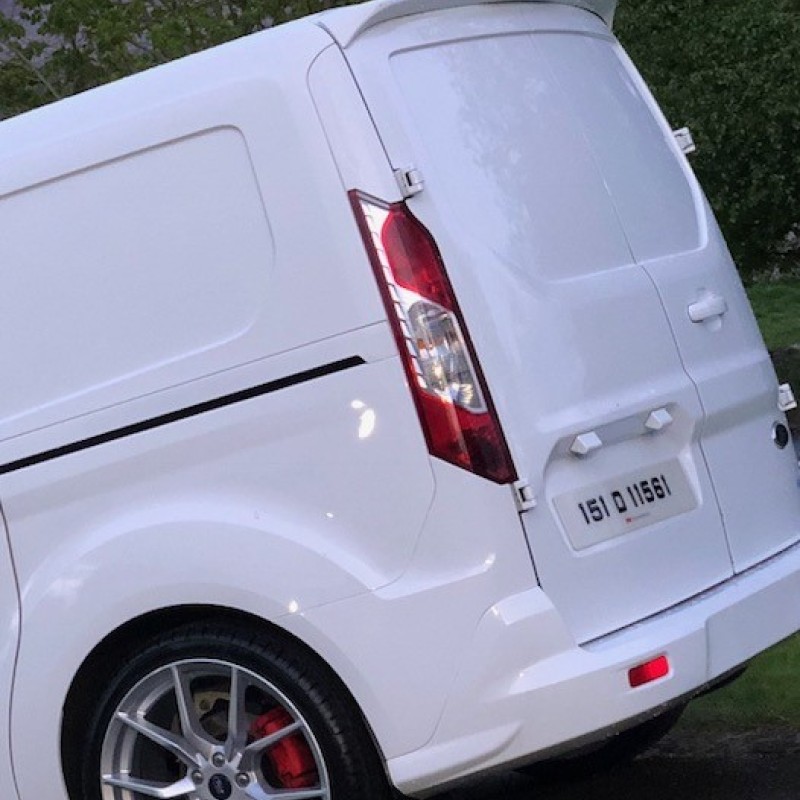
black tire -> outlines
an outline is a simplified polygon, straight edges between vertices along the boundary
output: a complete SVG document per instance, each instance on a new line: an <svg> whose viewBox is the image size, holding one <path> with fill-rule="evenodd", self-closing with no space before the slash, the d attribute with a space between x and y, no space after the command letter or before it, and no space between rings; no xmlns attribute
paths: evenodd
<svg viewBox="0 0 800 800"><path fill-rule="evenodd" d="M390 800L391 794L384 769L366 725L350 694L318 658L289 638L277 635L268 638L222 622L187 625L154 637L126 655L111 669L87 716L90 720L81 751L81 800L142 800L156 795L130 780L147 780L174 786L175 798L198 797L204 800L245 800L257 783L265 793L293 788L319 790L319 800ZM232 696L236 707L239 713L231 715Z"/></svg>
<svg viewBox="0 0 800 800"><path fill-rule="evenodd" d="M563 782L586 779L628 763L661 740L675 725L685 709L685 704L670 709L633 727L616 734L588 750L584 750L576 754L532 764L517 770L542 783Z"/></svg>

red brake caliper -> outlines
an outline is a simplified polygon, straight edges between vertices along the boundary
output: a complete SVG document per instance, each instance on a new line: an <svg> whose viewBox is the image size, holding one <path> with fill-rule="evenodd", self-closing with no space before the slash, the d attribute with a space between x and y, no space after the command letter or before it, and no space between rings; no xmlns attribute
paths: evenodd
<svg viewBox="0 0 800 800"><path fill-rule="evenodd" d="M281 740L267 750L266 754L272 768L281 784L280 788L298 789L316 786L319 778L315 760L307 741L301 733L295 733ZM263 738L276 732L291 724L293 720L289 713L282 707L277 707L255 719L250 728L251 735L256 739Z"/></svg>

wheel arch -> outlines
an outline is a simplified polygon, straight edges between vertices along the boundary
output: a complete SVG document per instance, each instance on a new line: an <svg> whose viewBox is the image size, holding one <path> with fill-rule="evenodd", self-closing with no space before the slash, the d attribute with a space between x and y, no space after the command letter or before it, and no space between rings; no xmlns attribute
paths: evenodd
<svg viewBox="0 0 800 800"><path fill-rule="evenodd" d="M85 714L98 684L111 674L124 655L157 633L177 629L186 625L207 622L223 623L240 630L245 630L263 635L265 639L286 641L325 670L361 720L389 780L385 756L369 722L354 695L327 660L305 642L285 629L252 613L224 606L194 604L167 607L147 612L124 623L106 635L86 656L72 679L64 702L60 735L61 768L68 795L75 800L80 799L80 751L86 737Z"/></svg>

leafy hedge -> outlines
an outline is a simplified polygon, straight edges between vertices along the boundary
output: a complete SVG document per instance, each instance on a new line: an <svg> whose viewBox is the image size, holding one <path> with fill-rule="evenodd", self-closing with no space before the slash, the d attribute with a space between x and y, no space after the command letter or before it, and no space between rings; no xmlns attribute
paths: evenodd
<svg viewBox="0 0 800 800"><path fill-rule="evenodd" d="M0 13L0 119L265 28L334 6L346 4L349 0L180 0L11 0L9 13Z"/></svg>
<svg viewBox="0 0 800 800"><path fill-rule="evenodd" d="M800 262L797 251L786 254L785 237L800 220L800 2L796 0L679 0L621 0L617 21L617 33L643 73L675 128L687 124L692 128L699 149L692 162L708 194L744 276Z"/></svg>
<svg viewBox="0 0 800 800"><path fill-rule="evenodd" d="M800 0L621 0L616 30L649 81L675 128L689 123L700 148L694 162L745 277L794 259L800 266L800 251L781 255L779 246L800 216ZM15 0L17 14L9 19L0 14L0 118L263 27L330 6L346 4L349 0L92 0Z"/></svg>

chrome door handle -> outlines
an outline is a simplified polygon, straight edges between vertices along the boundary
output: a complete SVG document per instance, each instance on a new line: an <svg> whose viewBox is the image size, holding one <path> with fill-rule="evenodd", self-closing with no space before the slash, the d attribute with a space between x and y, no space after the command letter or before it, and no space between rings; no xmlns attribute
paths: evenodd
<svg viewBox="0 0 800 800"><path fill-rule="evenodd" d="M720 317L727 312L728 308L727 302L723 296L709 292L699 300L689 305L687 310L690 320L695 323L699 323L715 317Z"/></svg>

